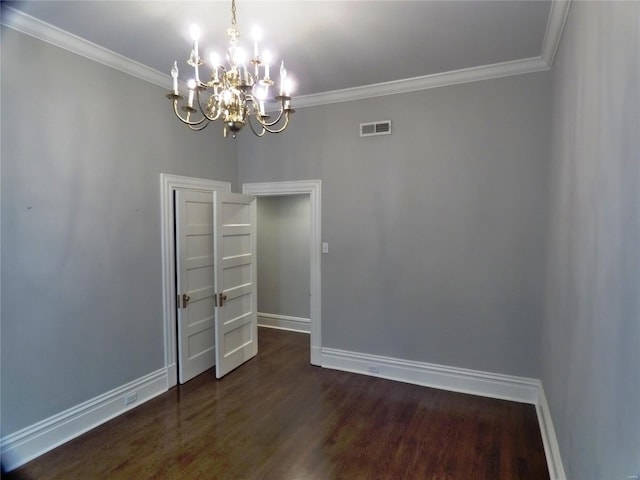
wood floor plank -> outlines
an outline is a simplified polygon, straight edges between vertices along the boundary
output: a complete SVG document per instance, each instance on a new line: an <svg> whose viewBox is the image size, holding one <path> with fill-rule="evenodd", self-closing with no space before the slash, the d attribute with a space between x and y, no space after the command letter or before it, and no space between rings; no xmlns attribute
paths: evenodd
<svg viewBox="0 0 640 480"><path fill-rule="evenodd" d="M31 480L65 479L203 479L246 480L255 479L294 480L364 479L489 480L549 480L546 463L534 406L449 392L309 366L309 335L261 328L259 335L259 356L219 381L213 371L209 371L50 452L9 474L7 478Z"/></svg>

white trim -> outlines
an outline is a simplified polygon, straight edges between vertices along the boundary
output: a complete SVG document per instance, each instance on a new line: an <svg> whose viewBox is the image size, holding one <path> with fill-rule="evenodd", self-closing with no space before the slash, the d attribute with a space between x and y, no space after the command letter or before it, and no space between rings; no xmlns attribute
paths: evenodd
<svg viewBox="0 0 640 480"><path fill-rule="evenodd" d="M514 75L536 72L550 69L559 44L571 0L552 0L544 39L540 56L463 69L375 84L302 96L294 98L296 108L336 103L408 92ZM160 72L35 18L11 7L2 6L2 23L11 28L123 72L164 88L170 85L170 76Z"/></svg>
<svg viewBox="0 0 640 480"><path fill-rule="evenodd" d="M8 470L14 469L66 442L151 399L167 391L167 370L163 368L94 398L0 439L0 450L4 467ZM127 405L124 398L133 393L137 395L136 400Z"/></svg>
<svg viewBox="0 0 640 480"><path fill-rule="evenodd" d="M566 480L557 440L545 394L540 380L532 378L513 376L394 358L328 348L321 348L321 367L361 374L445 390L530 404L535 406L548 468L551 480Z"/></svg>
<svg viewBox="0 0 640 480"><path fill-rule="evenodd" d="M538 400L536 407L539 425L551 480L566 480L566 477L561 457L558 443L551 415L546 396L541 382L539 383Z"/></svg>
<svg viewBox="0 0 640 480"><path fill-rule="evenodd" d="M310 333L310 319L306 318L258 312L258 326L261 327L271 328L291 331L303 333Z"/></svg>
<svg viewBox="0 0 640 480"><path fill-rule="evenodd" d="M322 348L322 367L369 375L392 380L451 391L532 404L536 404L538 395L538 380L530 378L512 376L427 363L328 348Z"/></svg>
<svg viewBox="0 0 640 480"><path fill-rule="evenodd" d="M453 71L374 84L296 97L294 98L295 108L299 108L344 102L404 93L483 80L547 70L550 68L540 56L535 58L524 59L484 66L475 67Z"/></svg>
<svg viewBox="0 0 640 480"><path fill-rule="evenodd" d="M553 64L561 39L570 6L571 0L555 0L551 2L551 7L548 19L547 27L543 43L541 56L550 69Z"/></svg>
<svg viewBox="0 0 640 480"><path fill-rule="evenodd" d="M130 75L169 90L171 82L171 77L147 66L59 28L38 19L12 7L2 5L1 22L6 26L40 40Z"/></svg>
<svg viewBox="0 0 640 480"><path fill-rule="evenodd" d="M441 87L528 73L549 70L552 65L561 40L562 34L570 6L571 0L552 0L540 56L463 69L404 79L302 96L294 98L295 107L299 108L350 101Z"/></svg>
<svg viewBox="0 0 640 480"><path fill-rule="evenodd" d="M311 364L316 365L321 365L321 180L307 180L305 181L295 181L252 183L243 184L242 189L243 193L258 196L273 196L299 194L308 194L310 198L310 287L310 328Z"/></svg>
<svg viewBox="0 0 640 480"><path fill-rule="evenodd" d="M216 190L231 192L231 183L160 173L161 206L161 236L163 304L163 315L165 350L165 366L167 370L168 385L170 389L177 384L177 356L176 323L175 315L176 309L175 262L174 216L173 201L174 191L179 188L198 190L210 192Z"/></svg>

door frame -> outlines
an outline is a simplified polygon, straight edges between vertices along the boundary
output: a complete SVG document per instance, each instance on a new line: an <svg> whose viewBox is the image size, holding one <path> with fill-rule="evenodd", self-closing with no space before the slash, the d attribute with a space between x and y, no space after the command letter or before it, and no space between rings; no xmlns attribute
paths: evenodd
<svg viewBox="0 0 640 480"><path fill-rule="evenodd" d="M321 229L321 180L306 180L304 181L295 181L248 183L242 184L242 193L257 196L280 196L300 194L308 194L310 198L310 331L310 344L311 348L310 363L321 367Z"/></svg>
<svg viewBox="0 0 640 480"><path fill-rule="evenodd" d="M176 316L175 253L175 244L174 227L175 223L174 204L174 193L176 189L188 189L209 192L219 190L227 192L231 192L231 182L226 182L161 173L160 178L161 208L161 238L162 272L163 312L164 338L164 347L165 367L167 371L167 389L177 385L177 353Z"/></svg>

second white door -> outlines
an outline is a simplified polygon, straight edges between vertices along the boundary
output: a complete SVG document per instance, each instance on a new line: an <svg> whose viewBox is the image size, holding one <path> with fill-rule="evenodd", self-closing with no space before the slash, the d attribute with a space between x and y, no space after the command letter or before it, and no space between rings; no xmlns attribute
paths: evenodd
<svg viewBox="0 0 640 480"><path fill-rule="evenodd" d="M217 296L217 302L215 319L216 355L216 377L220 378L256 355L258 350L257 333L256 252L256 200L254 196L220 192L214 192L214 220L215 234L214 238L215 270L215 281Z"/></svg>

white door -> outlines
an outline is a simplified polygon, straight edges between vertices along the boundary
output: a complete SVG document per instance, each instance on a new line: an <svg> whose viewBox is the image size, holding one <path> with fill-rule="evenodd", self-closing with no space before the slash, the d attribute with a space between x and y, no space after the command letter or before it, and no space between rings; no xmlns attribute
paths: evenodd
<svg viewBox="0 0 640 480"><path fill-rule="evenodd" d="M176 190L175 204L176 230L176 267L177 277L179 381L182 384L199 374L213 367L215 363L214 291L213 218L213 202L212 193L184 190Z"/></svg>
<svg viewBox="0 0 640 480"><path fill-rule="evenodd" d="M214 224L215 283L217 295L215 321L215 335L216 377L220 378L258 354L257 340L256 249L256 200L254 196L220 192L214 192Z"/></svg>

